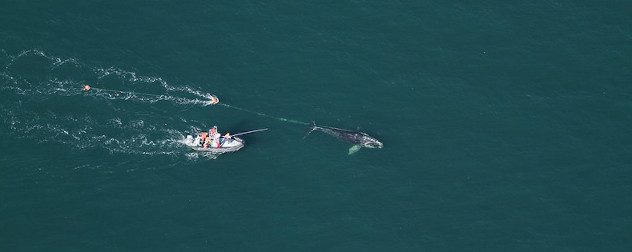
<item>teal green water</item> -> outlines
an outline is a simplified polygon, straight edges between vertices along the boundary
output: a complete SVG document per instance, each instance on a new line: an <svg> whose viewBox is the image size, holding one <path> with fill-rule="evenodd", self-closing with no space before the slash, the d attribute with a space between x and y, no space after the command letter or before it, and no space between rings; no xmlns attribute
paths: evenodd
<svg viewBox="0 0 632 252"><path fill-rule="evenodd" d="M626 2L566 1L478 1L473 3L442 1L329 1L314 3L302 1L77 1L8 1L0 10L0 251L630 251L632 231L632 133L630 129L632 102L632 5ZM214 157L199 155L180 143L187 134L214 126L232 133L265 127L271 130L245 136L247 147L237 152ZM383 150L365 149L348 157L348 144L318 132L302 140L307 126L278 118L351 129L360 128L385 143ZM213 93L225 104L247 110L203 105ZM131 93L82 92L83 84ZM157 98L134 94L138 92L164 95Z"/></svg>

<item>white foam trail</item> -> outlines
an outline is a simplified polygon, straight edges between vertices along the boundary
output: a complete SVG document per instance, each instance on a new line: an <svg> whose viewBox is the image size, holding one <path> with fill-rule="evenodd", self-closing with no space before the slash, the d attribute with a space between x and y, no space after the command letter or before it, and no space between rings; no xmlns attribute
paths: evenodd
<svg viewBox="0 0 632 252"><path fill-rule="evenodd" d="M179 105L189 105L208 106L213 98L213 94L204 92L194 88L186 86L172 86L160 77L138 75L137 73L114 67L102 68L104 67L92 67L81 63L78 59L70 58L64 59L48 55L42 51L35 49L29 49L21 52L16 56L9 55L4 51L8 61L0 75L4 79L8 80L10 85L3 85L0 90L12 90L21 95L29 95L40 94L70 96L87 94L81 90L84 84L91 84L88 79L95 79L97 84L107 77L112 77L117 80L141 87L145 87L157 84L160 89L154 92L156 97L150 98L143 94L139 94L132 90L120 92L128 93L124 95L116 94L103 94L107 92L100 92L99 97L112 100L125 100L154 103L160 101L165 101L172 102ZM93 76L86 79L81 78L77 79L62 78L51 75L44 76L46 80L40 83L32 83L10 70L13 65L21 59L28 56L33 56L40 57L49 62L48 72L54 72L62 66L70 64L78 69L74 70L86 70L88 75ZM174 92L180 94L169 94ZM193 98L183 96L194 96ZM93 94L98 92L87 93Z"/></svg>
<svg viewBox="0 0 632 252"><path fill-rule="evenodd" d="M203 92L192 88L187 86L171 86L164 80L160 77L143 76L139 76L134 72L128 71L112 67L107 68L97 68L97 72L99 75L98 80L102 79L108 76L114 75L122 78L130 82L135 83L141 83L145 84L158 83L167 91L177 91L186 93L194 95L200 98L204 98L204 100L194 99L190 99L179 97L169 96L165 95L165 100L170 100L179 102L182 104L204 104L213 98L212 94Z"/></svg>
<svg viewBox="0 0 632 252"><path fill-rule="evenodd" d="M152 155L183 155L192 151L180 142L185 137L178 130L158 127L154 125L150 125L142 120L133 120L122 122L120 118L111 118L103 122L90 116L79 117L67 116L57 116L53 114L39 114L27 111L20 111L19 114L7 109L1 108L0 115L7 128L16 133L14 137L38 144L46 143L65 144L77 149L86 149L103 148L112 153L118 153ZM155 139L151 136L160 136Z"/></svg>
<svg viewBox="0 0 632 252"><path fill-rule="evenodd" d="M98 99L113 100L128 100L151 103L162 101L183 105L207 106L213 95L187 86L172 86L160 77L143 76L113 67L103 68L89 66L74 58L64 59L48 55L38 49L24 50L16 55L9 55L3 50L0 55L0 93L5 99L0 102L0 129L7 129L14 137L36 144L64 144L76 149L103 149L113 153L148 155L164 155L178 157L185 156L192 160L217 157L196 153L181 142L185 137L180 130L166 127L163 122L154 122L146 118L123 119L117 115L125 108L113 102L101 107L101 113L96 116L78 108L75 112L66 110L56 111L45 108L52 103L46 101L59 97L80 97L88 95ZM143 96L132 91L120 93L96 92L86 92L82 90L84 74L86 78L99 81L106 77L129 84L163 94L155 96ZM23 71L29 64L32 57L40 57L45 60L35 60L45 67L42 76L32 76ZM199 128L191 127L188 132L200 132ZM173 118L178 121L190 123L181 118Z"/></svg>

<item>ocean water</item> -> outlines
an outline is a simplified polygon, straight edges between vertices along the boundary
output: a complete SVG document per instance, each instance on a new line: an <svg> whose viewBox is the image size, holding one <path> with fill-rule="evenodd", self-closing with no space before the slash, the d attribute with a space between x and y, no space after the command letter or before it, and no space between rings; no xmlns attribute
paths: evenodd
<svg viewBox="0 0 632 252"><path fill-rule="evenodd" d="M475 2L433 1L183 1L6 1L0 4L0 228L0 251L631 251L632 230L632 113L632 4L624 1L479 1ZM181 143L185 136L215 125L223 132L235 133L263 127L270 130L244 136L246 147L237 152L216 156L200 155ZM302 138L312 120L318 124L364 131L384 142L384 149L365 149L347 156L349 144L318 132ZM83 85L123 92L83 91ZM222 102L213 106L205 104L215 94Z"/></svg>

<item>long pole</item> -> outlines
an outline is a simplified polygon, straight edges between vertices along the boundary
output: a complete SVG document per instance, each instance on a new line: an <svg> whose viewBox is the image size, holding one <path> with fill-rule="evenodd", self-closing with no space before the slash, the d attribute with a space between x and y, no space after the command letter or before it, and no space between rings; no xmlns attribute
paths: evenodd
<svg viewBox="0 0 632 252"><path fill-rule="evenodd" d="M242 135L252 133L268 130L268 128L264 128L262 129L252 130L250 131L238 133L233 135L234 136Z"/></svg>

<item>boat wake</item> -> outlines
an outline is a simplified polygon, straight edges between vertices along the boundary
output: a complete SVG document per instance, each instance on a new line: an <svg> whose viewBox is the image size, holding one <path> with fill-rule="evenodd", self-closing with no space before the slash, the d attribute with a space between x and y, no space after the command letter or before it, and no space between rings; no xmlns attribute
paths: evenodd
<svg viewBox="0 0 632 252"><path fill-rule="evenodd" d="M88 115L76 116L59 115L50 111L45 113L36 113L32 111L18 110L9 110L3 106L0 110L3 125L11 132L14 137L25 140L36 145L47 145L54 146L60 144L68 145L75 149L85 150L94 149L104 149L111 153L151 155L168 155L177 156L189 150L182 142L184 137L178 130L159 127L154 124L147 123L143 120L130 119L124 120L118 117L102 118Z"/></svg>
<svg viewBox="0 0 632 252"><path fill-rule="evenodd" d="M192 159L203 157L196 153L191 154L191 149L182 142L185 138L180 129L189 129L190 133L201 130L190 126L202 124L177 116L157 114L152 106L133 106L129 101L148 103L164 102L177 105L206 106L213 95L188 86L178 86L169 84L160 77L140 76L133 72L111 67L107 68L95 67L82 63L76 59L64 59L48 55L41 51L33 49L12 56L0 50L0 132L5 132L15 138L20 139L36 144L64 144L76 149L104 149L111 153L178 156L188 155ZM102 87L110 87L130 91L112 92L103 91L87 92L81 89L86 82L95 83ZM146 95L152 93L161 95Z"/></svg>
<svg viewBox="0 0 632 252"><path fill-rule="evenodd" d="M23 95L50 95L65 96L92 95L96 97L111 100L120 100L155 103L161 101L170 102L181 105L191 105L208 106L215 95L203 92L194 88L186 86L172 86L160 77L142 76L135 73L114 67L95 67L85 64L74 58L64 59L48 55L38 49L30 49L22 52L15 56L7 54L4 50L0 52L0 55L5 63L0 74L0 79L4 84L0 89ZM87 93L82 90L84 84L97 84L104 89L100 92L93 92ZM118 90L105 89L111 87Z"/></svg>

